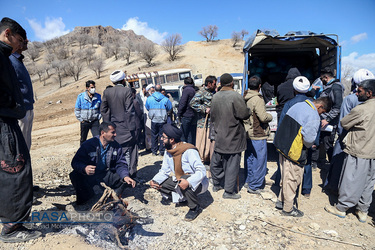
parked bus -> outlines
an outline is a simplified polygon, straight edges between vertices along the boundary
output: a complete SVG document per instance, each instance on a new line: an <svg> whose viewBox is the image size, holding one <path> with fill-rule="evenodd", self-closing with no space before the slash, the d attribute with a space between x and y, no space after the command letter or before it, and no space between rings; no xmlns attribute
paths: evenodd
<svg viewBox="0 0 375 250"><path fill-rule="evenodd" d="M202 85L202 74L197 75L193 75L191 69L171 69L169 70L161 71L147 72L143 72L126 76L126 79L129 84L134 87L137 88L145 84L154 84L154 85L158 84L165 85L163 84L174 85L184 85L184 78L189 77L196 78L195 82L198 87Z"/></svg>

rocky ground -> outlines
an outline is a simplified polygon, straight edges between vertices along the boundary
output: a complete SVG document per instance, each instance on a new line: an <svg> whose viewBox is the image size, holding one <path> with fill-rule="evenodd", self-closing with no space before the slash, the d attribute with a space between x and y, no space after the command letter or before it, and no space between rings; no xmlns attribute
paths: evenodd
<svg viewBox="0 0 375 250"><path fill-rule="evenodd" d="M161 195L155 190L148 187L147 183L160 168L162 157L155 156L140 150L139 177L147 182L143 184L139 184L133 189L125 191L124 196L128 202L130 211L148 220L140 220L126 236L129 249L256 249L260 248L269 249L330 249L334 248L349 249L375 249L375 241L373 237L375 230L371 214L367 223L360 223L352 212L344 220L324 212L323 206L330 203L327 195L321 192L320 184L324 169L313 172L314 182L314 187L310 198L301 197L299 202L301 210L305 212L305 216L301 218L293 218L281 216L280 211L274 208L276 197L277 188L272 185L271 177L276 170L275 155L271 153L268 165L267 184L261 196L247 193L245 188L241 188L240 193L243 197L239 200L228 200L222 199L222 190L216 193L212 192L211 186L208 192L200 196L200 201L204 210L194 222L185 222L183 218L187 211L188 207L176 207L173 203L165 206L161 202ZM33 162L35 183L41 187L35 194L38 200L32 211L59 210L63 208L69 210L77 210L88 209L95 201L86 206L75 206L75 196L68 175L71 170L70 161L74 152L55 155L44 150L44 157L34 158ZM77 226L34 224L33 228L43 231L43 237L26 243L11 244L0 243L0 249L67 249L71 248L80 249L108 249L118 249L111 234L99 230L97 225L89 225L85 224ZM243 175L240 175L240 186L242 187ZM101 197L99 192L96 198Z"/></svg>

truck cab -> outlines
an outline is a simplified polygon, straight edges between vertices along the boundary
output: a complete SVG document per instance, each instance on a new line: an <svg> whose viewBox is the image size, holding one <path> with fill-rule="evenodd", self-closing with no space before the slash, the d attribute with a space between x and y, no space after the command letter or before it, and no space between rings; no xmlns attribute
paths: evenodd
<svg viewBox="0 0 375 250"><path fill-rule="evenodd" d="M307 31L288 32L285 36L280 36L278 32L274 30L257 30L246 42L243 49L244 55L244 69L241 93L248 88L248 78L254 75L261 77L263 83L267 82L274 87L274 93L276 97L277 86L284 82L290 68L297 67L302 75L306 77L313 83L320 75L321 69L328 66L336 69L336 78L341 79L341 48L338 44L338 36L334 34L319 34ZM267 111L272 114L274 118L270 124L271 134L267 141L272 143L277 127L277 119L276 110L277 100L275 98L266 105Z"/></svg>

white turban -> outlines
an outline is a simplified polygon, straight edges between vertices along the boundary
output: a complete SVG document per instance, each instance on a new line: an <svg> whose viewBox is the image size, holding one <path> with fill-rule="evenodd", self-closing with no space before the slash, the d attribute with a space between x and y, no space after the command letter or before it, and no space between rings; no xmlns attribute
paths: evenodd
<svg viewBox="0 0 375 250"><path fill-rule="evenodd" d="M357 85L361 82L367 79L373 79L375 78L373 74L373 73L366 69L360 69L354 73L352 81Z"/></svg>
<svg viewBox="0 0 375 250"><path fill-rule="evenodd" d="M154 88L154 85L153 84L148 84L150 85L147 85L146 89L147 93L151 88Z"/></svg>
<svg viewBox="0 0 375 250"><path fill-rule="evenodd" d="M307 93L310 87L310 83L308 79L306 77L302 76L299 76L295 78L293 82L293 86L296 91L300 93Z"/></svg>
<svg viewBox="0 0 375 250"><path fill-rule="evenodd" d="M115 83L121 81L125 78L125 74L124 72L120 70L115 70L117 71L112 72L110 76L110 79L112 83Z"/></svg>

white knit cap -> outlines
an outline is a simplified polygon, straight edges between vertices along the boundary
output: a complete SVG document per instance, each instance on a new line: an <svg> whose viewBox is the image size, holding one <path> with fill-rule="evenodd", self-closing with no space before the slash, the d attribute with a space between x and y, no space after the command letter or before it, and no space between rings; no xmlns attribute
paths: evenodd
<svg viewBox="0 0 375 250"><path fill-rule="evenodd" d="M151 88L154 88L154 85L153 84L148 84L150 85L147 85L146 89L147 93Z"/></svg>
<svg viewBox="0 0 375 250"><path fill-rule="evenodd" d="M373 74L373 73L366 69L360 69L354 73L352 81L357 85L364 80L369 79L373 79L375 78Z"/></svg>
<svg viewBox="0 0 375 250"><path fill-rule="evenodd" d="M121 81L125 78L125 74L124 72L120 70L115 70L117 71L112 72L110 76L110 79L112 83L115 83Z"/></svg>
<svg viewBox="0 0 375 250"><path fill-rule="evenodd" d="M307 93L310 87L310 83L308 79L306 77L302 76L299 76L295 78L293 82L293 86L296 91L300 93Z"/></svg>

